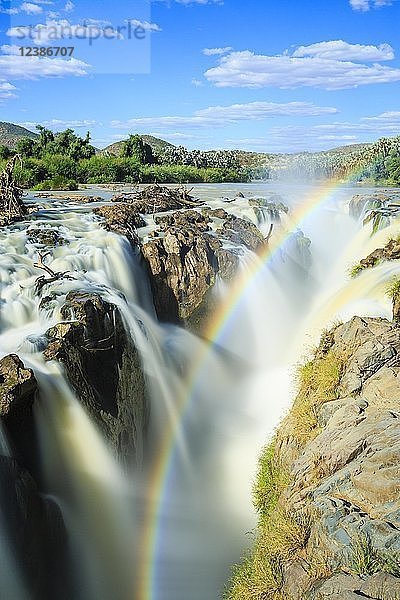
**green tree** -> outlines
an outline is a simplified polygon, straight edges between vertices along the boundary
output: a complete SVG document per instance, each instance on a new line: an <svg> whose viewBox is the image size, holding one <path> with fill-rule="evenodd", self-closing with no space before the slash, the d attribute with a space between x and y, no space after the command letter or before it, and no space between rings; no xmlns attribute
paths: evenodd
<svg viewBox="0 0 400 600"><path fill-rule="evenodd" d="M8 147L4 145L0 145L0 160L6 160L11 156L12 152Z"/></svg>
<svg viewBox="0 0 400 600"><path fill-rule="evenodd" d="M153 164L155 161L151 146L143 141L142 137L138 135L130 135L128 139L123 144L121 153L121 157L126 158L134 158L138 163L143 165L148 164Z"/></svg>
<svg viewBox="0 0 400 600"><path fill-rule="evenodd" d="M33 157L35 154L35 148L36 144L34 139L28 138L22 138L17 141L15 151L16 149L16 153L22 155L20 156L29 157Z"/></svg>

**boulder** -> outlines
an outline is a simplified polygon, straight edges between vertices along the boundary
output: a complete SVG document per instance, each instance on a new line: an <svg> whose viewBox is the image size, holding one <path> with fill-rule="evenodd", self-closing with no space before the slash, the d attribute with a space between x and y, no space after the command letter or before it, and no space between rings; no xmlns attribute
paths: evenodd
<svg viewBox="0 0 400 600"><path fill-rule="evenodd" d="M17 355L12 354L5 357L0 360L0 416L7 421L15 421L24 418L31 410L33 404L35 392L37 388L37 383L34 375L32 369L26 369L24 365Z"/></svg>
<svg viewBox="0 0 400 600"><path fill-rule="evenodd" d="M98 294L75 291L69 293L61 312L65 322L58 324L47 332L48 344L44 354L46 360L59 360L64 366L66 374L77 396L103 431L120 456L128 462L132 459L141 460L143 439L147 423L147 406L144 376L138 352L126 328L119 310L116 306L102 299Z"/></svg>
<svg viewBox="0 0 400 600"><path fill-rule="evenodd" d="M127 237L132 244L138 244L138 239L136 229L146 225L137 208L130 204L124 203L119 203L112 206L106 206L96 207L93 212L97 215L105 219L105 225L108 230Z"/></svg>
<svg viewBox="0 0 400 600"><path fill-rule="evenodd" d="M167 215L155 217L159 228L155 235L142 245L142 253L148 265L155 306L158 317L164 321L178 322L190 319L198 310L206 318L207 308L205 304L212 301L209 294L218 276L228 281L235 276L239 263L239 254L244 246L256 252L265 246L264 237L254 224L229 213L222 209L213 209L206 207L200 211L190 209L177 211ZM218 218L219 227L212 233L211 222ZM194 318L200 324L200 319Z"/></svg>
<svg viewBox="0 0 400 600"><path fill-rule="evenodd" d="M202 235L200 229L189 227L178 228L172 227L166 230L163 237L143 243L142 252L149 267L150 278L156 310L160 320L176 322L182 319L187 319L202 303L207 293L214 283L217 271L217 263L215 259L215 255L208 238Z"/></svg>

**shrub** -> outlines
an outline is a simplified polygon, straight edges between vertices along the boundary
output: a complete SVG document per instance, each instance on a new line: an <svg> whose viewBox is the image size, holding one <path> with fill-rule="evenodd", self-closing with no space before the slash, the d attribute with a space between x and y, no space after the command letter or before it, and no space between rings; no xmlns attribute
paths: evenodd
<svg viewBox="0 0 400 600"><path fill-rule="evenodd" d="M78 184L76 180L67 179L57 176L51 179L47 179L35 185L33 189L37 191L69 190L70 191L78 190Z"/></svg>

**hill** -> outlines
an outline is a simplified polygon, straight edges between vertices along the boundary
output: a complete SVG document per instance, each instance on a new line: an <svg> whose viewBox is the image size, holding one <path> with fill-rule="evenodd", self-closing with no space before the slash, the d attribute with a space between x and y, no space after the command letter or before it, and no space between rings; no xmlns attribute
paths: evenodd
<svg viewBox="0 0 400 600"><path fill-rule="evenodd" d="M39 135L21 126L6 122L0 122L0 145L4 145L11 149L14 148L19 139L28 137L35 139Z"/></svg>
<svg viewBox="0 0 400 600"><path fill-rule="evenodd" d="M160 150L160 149L168 147L173 147L173 144L161 139L155 137L150 135L141 135L143 141L151 146L154 151ZM117 156L119 156L124 141L120 141L112 144L101 150L99 154L111 154Z"/></svg>

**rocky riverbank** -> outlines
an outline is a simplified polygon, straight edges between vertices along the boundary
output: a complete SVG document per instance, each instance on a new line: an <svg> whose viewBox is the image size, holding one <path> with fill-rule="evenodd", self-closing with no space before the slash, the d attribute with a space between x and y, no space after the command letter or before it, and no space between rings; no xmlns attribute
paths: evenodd
<svg viewBox="0 0 400 600"><path fill-rule="evenodd" d="M300 391L292 409L278 430L272 445L267 448L262 457L255 492L256 505L260 515L255 548L252 555L236 573L227 597L236 600L267 598L298 600L306 598L311 600L364 598L390 600L400 598L400 425L399 417L400 333L397 323L381 319L354 317L350 322L336 327L324 335L313 359L300 369L299 378Z"/></svg>

